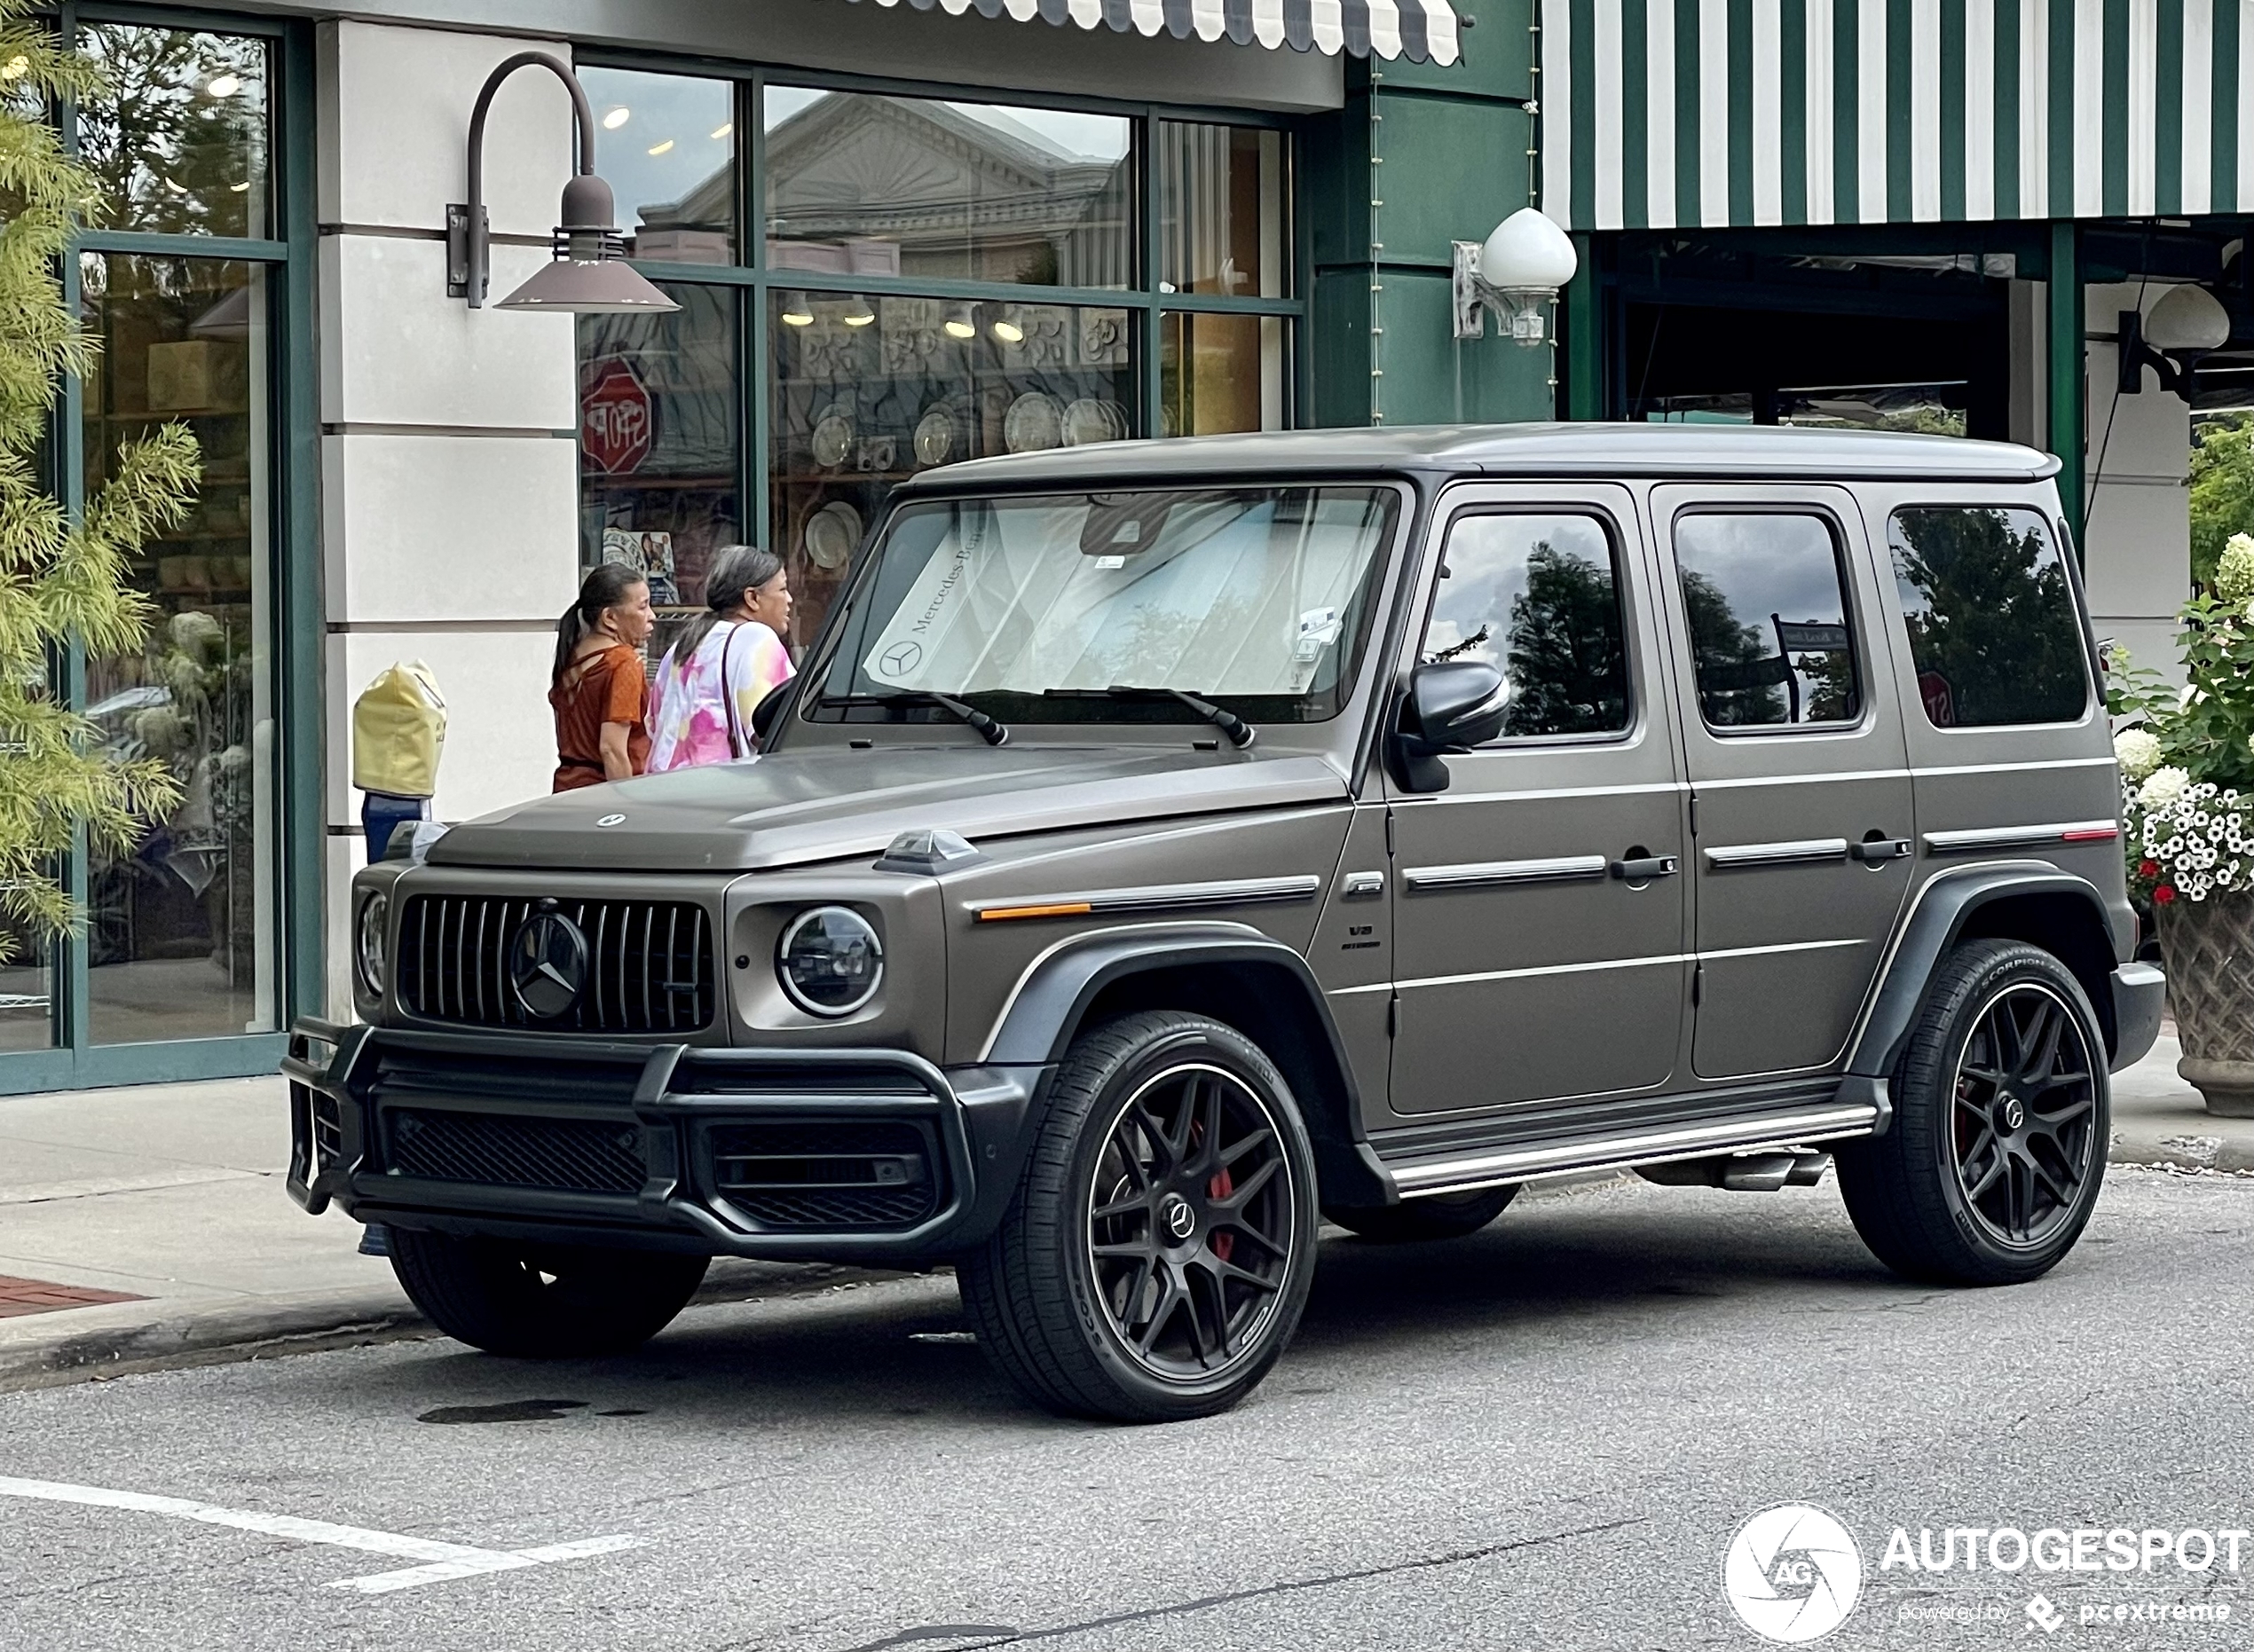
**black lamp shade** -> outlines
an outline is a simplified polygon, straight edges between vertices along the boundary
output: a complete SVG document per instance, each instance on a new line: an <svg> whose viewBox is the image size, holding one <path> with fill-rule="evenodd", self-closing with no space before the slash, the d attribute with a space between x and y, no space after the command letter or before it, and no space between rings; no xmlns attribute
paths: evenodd
<svg viewBox="0 0 2254 1652"><path fill-rule="evenodd" d="M581 262L563 257L545 266L496 306L500 309L525 311L541 311L571 313L659 313L678 311L679 305L627 264L617 260Z"/></svg>

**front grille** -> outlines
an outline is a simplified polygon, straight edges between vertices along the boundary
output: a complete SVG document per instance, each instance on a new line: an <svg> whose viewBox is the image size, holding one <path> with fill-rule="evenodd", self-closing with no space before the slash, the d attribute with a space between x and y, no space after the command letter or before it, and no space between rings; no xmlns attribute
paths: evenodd
<svg viewBox="0 0 2254 1652"><path fill-rule="evenodd" d="M634 1194L642 1187L647 1175L638 1128L629 1123L570 1121L395 1108L388 1113L390 1168L404 1175L431 1180L583 1192Z"/></svg>
<svg viewBox="0 0 2254 1652"><path fill-rule="evenodd" d="M690 1033L708 1026L716 1008L711 925L704 908L690 902L606 900L559 901L474 895L421 895L408 901L401 916L395 966L399 1003L410 1014L427 1019L475 1026L602 1034ZM542 1020L529 1012L510 979L510 947L526 921L545 908L572 920L585 939L586 974L576 998L562 1014Z"/></svg>
<svg viewBox="0 0 2254 1652"><path fill-rule="evenodd" d="M904 1121L798 1121L729 1125L713 1129L710 1139L715 1188L720 1196L746 1216L772 1228L905 1229L930 1217L940 1203L939 1160L934 1137L925 1128Z"/></svg>

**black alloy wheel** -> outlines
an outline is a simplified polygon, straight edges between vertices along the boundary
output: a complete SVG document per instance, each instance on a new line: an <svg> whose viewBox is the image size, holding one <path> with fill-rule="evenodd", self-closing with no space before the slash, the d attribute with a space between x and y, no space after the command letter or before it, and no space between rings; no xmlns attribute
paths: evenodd
<svg viewBox="0 0 2254 1652"><path fill-rule="evenodd" d="M1037 1404L1061 1414L1127 1421L1173 1421L1218 1413L1249 1395L1284 1351L1309 1295L1320 1219L1312 1150L1289 1085L1259 1047L1232 1027L1181 1011L1126 1014L1077 1036L1059 1068L1013 1202L991 1239L956 1265L966 1316L995 1366Z"/></svg>
<svg viewBox="0 0 2254 1652"><path fill-rule="evenodd" d="M1163 1380L1220 1375L1249 1357L1289 1278L1294 1241L1291 1176L1276 1124L1263 1099L1233 1072L1194 1061L1166 1068L1139 1089L1112 1126L1098 1160L1093 1184L1100 1195L1088 1218L1088 1257L1109 1326L1147 1370Z"/></svg>
<svg viewBox="0 0 2254 1652"><path fill-rule="evenodd" d="M2098 1200L2109 1137L2108 1075L2099 1024L2078 979L2055 956L2025 942L1982 938L1958 944L1937 966L1889 1082L1895 1115L1885 1135L1839 1143L1835 1154L1840 1192L1859 1233L1880 1261L1909 1278L1967 1285L2012 1284L2037 1278L2056 1264L2076 1243Z"/></svg>
<svg viewBox="0 0 2254 1652"><path fill-rule="evenodd" d="M2047 985L2031 981L2004 987L1979 1012L1957 1062L1951 1144L1956 1173L1967 1205L1998 1242L2012 1247L2038 1247L2061 1224L2072 1219L2094 1157L2096 1101L2091 1049L2072 1011Z"/></svg>

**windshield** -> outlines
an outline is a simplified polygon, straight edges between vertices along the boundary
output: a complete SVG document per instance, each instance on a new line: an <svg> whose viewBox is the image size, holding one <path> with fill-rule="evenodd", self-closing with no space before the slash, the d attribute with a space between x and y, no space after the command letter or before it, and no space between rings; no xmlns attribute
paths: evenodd
<svg viewBox="0 0 2254 1652"><path fill-rule="evenodd" d="M820 703L840 715L900 715L886 696L954 696L1014 721L1188 721L1197 715L1167 694L1114 696L1112 688L1175 690L1226 704L1248 719L1320 721L1340 711L1365 644L1378 567L1399 507L1396 489L1365 485L1178 490L961 500L911 504L894 515L843 627Z"/></svg>

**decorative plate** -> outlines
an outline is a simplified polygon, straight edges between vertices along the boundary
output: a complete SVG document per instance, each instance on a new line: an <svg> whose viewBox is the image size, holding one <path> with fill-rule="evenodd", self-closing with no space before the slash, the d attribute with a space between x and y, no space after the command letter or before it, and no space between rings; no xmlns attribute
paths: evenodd
<svg viewBox="0 0 2254 1652"><path fill-rule="evenodd" d="M861 541L863 523L857 510L845 500L833 500L821 507L807 521L802 539L808 559L818 568L831 571L845 566Z"/></svg>
<svg viewBox="0 0 2254 1652"><path fill-rule="evenodd" d="M833 468L842 464L853 451L855 430L849 410L843 405L834 404L824 409L813 426L810 441L811 453L816 464L825 468Z"/></svg>
<svg viewBox="0 0 2254 1652"><path fill-rule="evenodd" d="M1019 397L1010 405L1004 421L1004 443L1010 452L1018 453L1052 449L1064 444L1063 411L1054 397L1036 390Z"/></svg>
<svg viewBox="0 0 2254 1652"><path fill-rule="evenodd" d="M917 460L922 466L939 466L957 456L956 418L944 405L934 405L925 413L915 429L912 444Z"/></svg>
<svg viewBox="0 0 2254 1652"><path fill-rule="evenodd" d="M1065 444L1073 445L1121 440L1127 432L1123 409L1115 402L1094 398L1081 398L1071 403L1065 409L1062 421L1062 433Z"/></svg>

